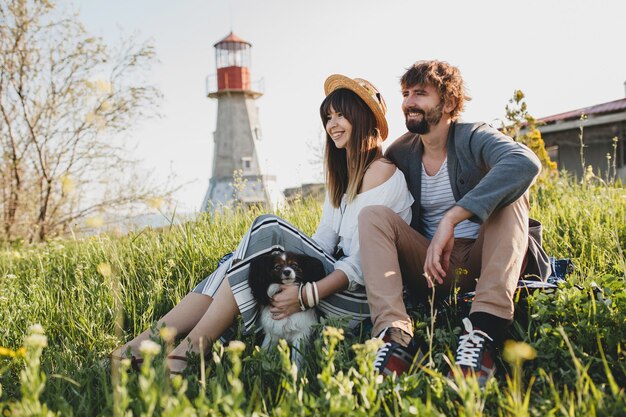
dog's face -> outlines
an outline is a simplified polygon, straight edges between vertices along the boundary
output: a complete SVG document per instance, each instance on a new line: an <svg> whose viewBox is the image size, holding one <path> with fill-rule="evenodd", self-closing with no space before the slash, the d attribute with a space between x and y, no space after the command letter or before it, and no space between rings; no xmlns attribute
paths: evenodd
<svg viewBox="0 0 626 417"><path fill-rule="evenodd" d="M269 274L273 283L280 283L288 285L298 282L303 282L303 272L297 258L294 254L282 252L270 255L272 260L269 264L270 269Z"/></svg>
<svg viewBox="0 0 626 417"><path fill-rule="evenodd" d="M257 301L262 305L268 305L270 301L267 291L269 285L273 283L289 285L291 284L317 281L326 275L321 261L315 258L306 255L298 254L291 252L280 252L276 251L266 255L256 258L251 262L248 280L254 296Z"/></svg>

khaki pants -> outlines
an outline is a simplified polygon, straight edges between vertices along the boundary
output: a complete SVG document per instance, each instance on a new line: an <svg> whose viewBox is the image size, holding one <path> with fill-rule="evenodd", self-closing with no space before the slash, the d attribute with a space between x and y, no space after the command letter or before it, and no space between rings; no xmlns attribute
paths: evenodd
<svg viewBox="0 0 626 417"><path fill-rule="evenodd" d="M528 192L515 202L495 211L482 225L477 239L455 239L445 283L436 287L436 297L446 297L456 286L463 292L475 290L476 294L470 312L485 312L509 320L513 318L514 310L513 297L528 247L528 213L529 209ZM390 209L383 206L370 206L362 209L359 218L360 256L373 325L373 334L377 334L387 327L397 327L412 335L412 323L403 302L403 283L413 296L427 300L432 293L423 275L424 260L430 241L412 228Z"/></svg>

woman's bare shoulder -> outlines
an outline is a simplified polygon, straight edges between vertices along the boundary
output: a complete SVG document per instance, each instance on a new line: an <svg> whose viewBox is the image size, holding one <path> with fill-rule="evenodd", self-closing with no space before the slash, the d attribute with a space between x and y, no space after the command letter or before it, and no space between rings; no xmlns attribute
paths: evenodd
<svg viewBox="0 0 626 417"><path fill-rule="evenodd" d="M371 163L364 175L360 192L364 192L374 188L384 183L392 177L396 170L395 164L386 158L382 157Z"/></svg>

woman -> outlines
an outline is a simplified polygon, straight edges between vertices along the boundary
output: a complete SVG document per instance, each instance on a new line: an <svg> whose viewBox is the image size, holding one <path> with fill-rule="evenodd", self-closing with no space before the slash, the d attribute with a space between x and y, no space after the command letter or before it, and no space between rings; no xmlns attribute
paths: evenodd
<svg viewBox="0 0 626 417"><path fill-rule="evenodd" d="M382 153L382 142L387 138L386 105L378 90L366 80L349 78L341 75L330 75L324 85L326 96L320 107L320 113L326 132L325 164L327 197L324 204L320 223L315 234L310 238L285 221L273 215L263 215L256 219L231 257L224 262L157 323L158 327L167 325L188 336L168 355L168 365L172 373L180 373L186 366L186 354L189 349L197 353L206 349L230 327L238 314L242 314L246 331L254 330L257 319L257 307L247 282L250 260L277 249L293 251L317 257L323 262L328 275L317 283L320 298L317 307L322 314L332 317L350 317L350 326L355 326L370 315L360 266L357 220L360 209L369 205L387 205L410 224L412 199L403 175ZM272 298L273 319L280 320L300 310L297 286L288 286ZM137 362L139 344L150 337L149 329L116 351L117 355L130 351Z"/></svg>

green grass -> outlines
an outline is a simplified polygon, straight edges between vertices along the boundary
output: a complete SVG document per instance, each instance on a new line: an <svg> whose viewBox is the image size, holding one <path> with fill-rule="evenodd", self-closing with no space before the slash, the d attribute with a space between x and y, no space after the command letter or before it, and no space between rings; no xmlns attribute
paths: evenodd
<svg viewBox="0 0 626 417"><path fill-rule="evenodd" d="M200 279L212 271L220 257L234 248L253 219L260 213L239 211L230 215L211 217L159 231L148 230L122 237L102 235L82 240L56 240L45 245L8 248L0 253L0 347L0 404L15 415L46 415L53 412L78 416L111 415L256 415L320 415L545 416L626 415L626 351L626 262L623 250L626 243L626 190L620 187L579 184L563 177L540 182L531 195L531 215L544 223L544 245L550 256L573 258L576 268L566 284L553 295L536 294L519 303L510 337L535 349L537 358L525 361L514 353L510 363L500 363L503 370L482 393L470 380L448 381L445 357L454 349L461 319L453 307L435 323L432 361L404 378L380 381L373 373L368 360L375 349L365 335L325 331L306 352L307 364L297 376L288 360L287 347L267 352L259 350L251 337L242 338L246 346L215 347L205 359L206 375L201 379L199 372L171 382L164 372L161 354L146 362L141 374L123 372L112 379L106 357L110 351L149 326L182 298ZM296 203L279 214L310 235L318 222L321 205L310 201ZM429 337L431 324L427 313L414 312L417 333ZM27 329L40 323L47 338L47 348ZM26 347L23 357L11 358L22 345Z"/></svg>

